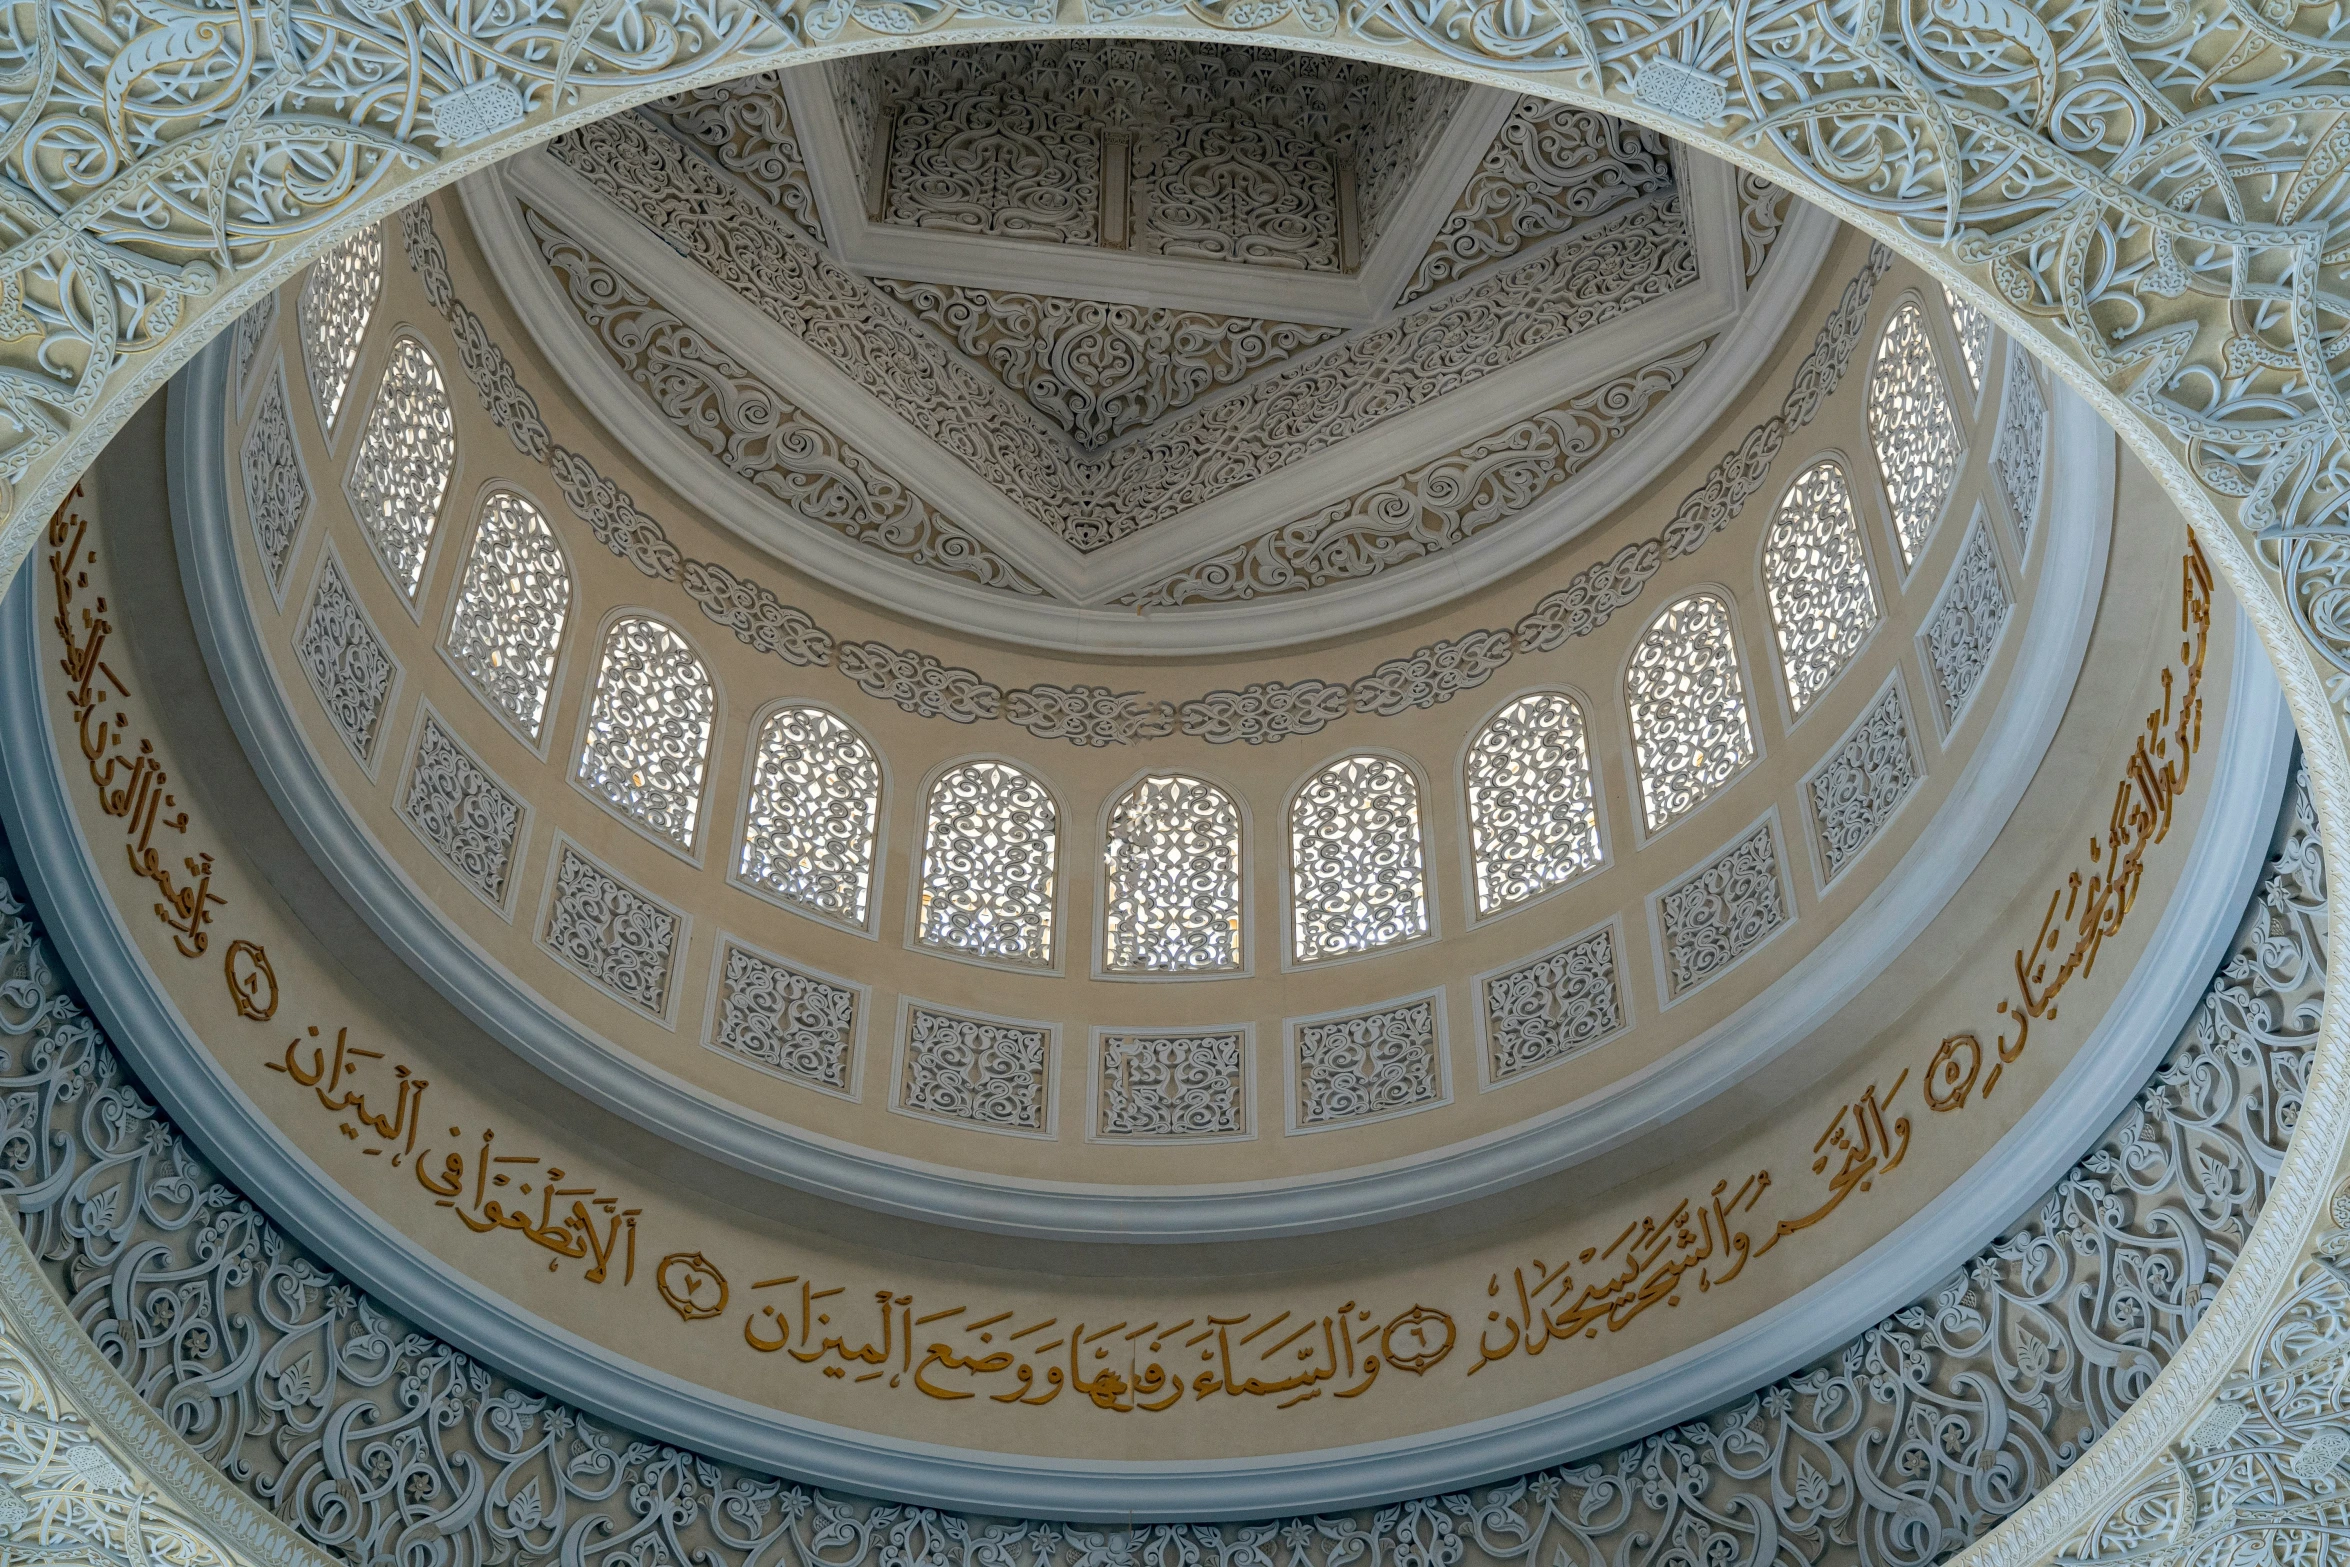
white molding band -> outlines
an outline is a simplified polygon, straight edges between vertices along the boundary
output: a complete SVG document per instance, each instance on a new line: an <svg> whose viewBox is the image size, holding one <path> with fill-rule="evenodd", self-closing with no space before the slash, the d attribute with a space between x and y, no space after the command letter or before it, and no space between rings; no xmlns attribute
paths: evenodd
<svg viewBox="0 0 2350 1567"><path fill-rule="evenodd" d="M2056 1084L1968 1179L1863 1258L1740 1328L1645 1371L1546 1405L1427 1437L1237 1463L1141 1465L1015 1459L878 1439L759 1408L613 1358L455 1275L363 1211L312 1163L292 1153L213 1063L133 948L82 842L46 726L32 595L18 591L0 605L0 648L12 652L0 703L0 803L56 937L106 1026L171 1113L243 1188L264 1194L293 1233L372 1292L474 1354L605 1418L751 1466L862 1492L984 1511L1067 1517L1227 1518L1353 1506L1506 1476L1641 1435L1708 1409L1813 1358L1922 1292L2033 1201L2138 1086L2196 998L2259 860L2290 734L2261 660L2243 635L2206 818L2154 941L2107 1020ZM174 524L202 641L249 753L296 831L386 940L421 972L441 979L470 952L421 907L377 900L404 885L333 798L283 704L259 651L202 606L237 588L227 535L219 401L199 394L172 400ZM2015 789L2034 772L2068 696L2101 578L2113 448L2085 405L2067 397L2056 408L2059 451L2086 432L2105 461L2060 463L2042 595L2069 583L2079 612L2035 616L2023 667L2065 671L2060 681L2010 685L1994 727L2023 733L1977 757L2028 755ZM918 1187L962 1204L1089 1204L1128 1241L1144 1208L1129 1195L1018 1190L922 1171ZM1959 825L1928 832L1920 848L1995 833L2014 806L1996 769L1979 761L1958 785ZM1943 902L1888 884L1856 925L1915 933ZM1242 1214L1286 1235L1321 1225L1284 1210L1286 1193L1239 1193ZM1793 1008L1777 987L1776 1039L1799 1038L1819 1009ZM1461 1168L1452 1160L1358 1177L1357 1182L1422 1180ZM226 346L210 351L190 379L201 386L225 372ZM1805 962L1809 987L1836 990L1837 965ZM644 1084L623 1082L615 1109L635 1109ZM1711 1074L1731 1087L1761 1062ZM1358 1224L1414 1209L1356 1210ZM1670 1119L1653 1114L1606 1145ZM865 1163L856 1177L907 1171ZM689 1129L678 1140L712 1153ZM1742 1036L1716 1032L1720 1052Z"/></svg>

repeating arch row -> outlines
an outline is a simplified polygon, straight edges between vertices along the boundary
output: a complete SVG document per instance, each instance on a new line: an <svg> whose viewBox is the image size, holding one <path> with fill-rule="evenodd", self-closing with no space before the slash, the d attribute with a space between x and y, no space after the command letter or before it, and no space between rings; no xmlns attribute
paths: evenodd
<svg viewBox="0 0 2350 1567"><path fill-rule="evenodd" d="M1103 837L1102 967L1113 973L1209 974L1241 970L1246 897L1241 809L1222 786L1188 773L1147 774L1109 807ZM1054 963L1062 825L1049 788L1013 761L974 758L938 774L924 796L914 932L920 945L1023 967ZM1418 781L1402 761L1361 752L1324 763L1296 786L1285 819L1287 960L1305 964L1401 945L1432 934ZM732 875L787 907L856 929L875 913L882 770L870 744L835 712L793 703L763 717ZM686 632L653 612L626 611L603 624L571 776L584 791L659 841L696 853L719 700L708 669ZM1575 880L1605 860L1585 711L1572 694L1544 690L1508 701L1475 731L1462 763L1476 916L1497 915ZM1698 810L1759 754L1734 612L1723 593L1699 588L1662 607L1636 642L1622 678L1644 831L1657 833ZM482 497L441 642L444 656L503 725L540 754L575 588L570 564L543 511L519 491L497 485ZM1801 470L1783 492L1767 533L1760 567L1783 690L1798 717L1849 665L1883 615L1843 461L1825 455ZM430 348L404 330L391 343L345 482L361 533L402 598L414 608L457 458L447 383ZM1920 301L1902 300L1882 327L1868 385L1867 421L1902 567L1913 566L1943 513L1965 452L1961 420ZM321 427L340 418L382 278L381 237L372 230L331 253L307 279L295 312ZM1978 394L1988 350L1988 321L1946 297L1962 369Z"/></svg>

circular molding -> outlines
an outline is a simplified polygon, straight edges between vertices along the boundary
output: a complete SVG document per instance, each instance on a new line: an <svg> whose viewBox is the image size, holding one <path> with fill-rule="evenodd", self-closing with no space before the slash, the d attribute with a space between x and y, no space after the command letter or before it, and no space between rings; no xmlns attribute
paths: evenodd
<svg viewBox="0 0 2350 1567"><path fill-rule="evenodd" d="M443 1266L361 1208L307 1159L293 1153L215 1066L139 957L102 887L67 800L40 690L34 597L20 590L0 606L0 646L19 650L0 698L0 802L56 941L114 1037L174 1116L235 1181L266 1199L301 1240L394 1307L435 1325L463 1349L608 1419L745 1464L851 1490L985 1512L1087 1519L1234 1518L1362 1506L1503 1477L1638 1436L1701 1412L1805 1363L1924 1291L2037 1197L2139 1086L2197 996L2258 866L2292 734L2244 625L2207 817L2145 957L2083 1050L2011 1132L1966 1174L1877 1246L1772 1310L1669 1360L1559 1401L1432 1435L1271 1459L1155 1465L1023 1459L881 1439L757 1407L615 1358L532 1316ZM173 402L173 446L181 456L219 449L216 400L184 396ZM191 510L206 475L181 462L173 473L174 524L188 570L198 570ZM2081 526L2051 535L2050 546L2086 556L2066 582L2101 581L2103 529ZM2084 405L2066 399L2057 418L2095 424ZM2052 517L2100 515L2066 503L2062 489ZM2061 711L2070 680L2037 700ZM2005 694L2001 723L2024 701L2020 686ZM1964 795L1979 797L1989 786L1971 767ZM1871 902L1884 924L1887 892ZM2068 626L2085 639L2085 613Z"/></svg>
<svg viewBox="0 0 2350 1567"><path fill-rule="evenodd" d="M2115 468L2111 437L2083 403L2060 397L2052 406L2050 538L2027 638L1988 732L1930 827L1854 916L1741 1010L1642 1071L1536 1119L1426 1153L1303 1180L1196 1187L1087 1185L988 1176L877 1152L757 1114L687 1083L593 1032L516 978L456 929L359 821L311 752L246 614L228 501L221 400L200 395L173 399L171 434L175 534L196 633L231 721L271 796L319 865L387 943L482 1029L570 1090L677 1145L813 1195L921 1222L1062 1242L1174 1244L1271 1240L1387 1222L1475 1200L1575 1166L1671 1123L1765 1068L1853 998L1930 923L1989 851L2044 757L2073 688L2102 588ZM2059 1141L2076 1148L2104 1124L2091 1115ZM225 355L190 372L197 385L223 378Z"/></svg>

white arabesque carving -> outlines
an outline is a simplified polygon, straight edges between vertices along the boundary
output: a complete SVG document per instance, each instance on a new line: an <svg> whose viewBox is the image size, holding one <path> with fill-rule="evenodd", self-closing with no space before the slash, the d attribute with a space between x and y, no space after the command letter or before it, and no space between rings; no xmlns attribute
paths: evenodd
<svg viewBox="0 0 2350 1567"><path fill-rule="evenodd" d="M1798 715L1836 678L1872 632L1881 615L1850 490L1840 463L1824 458L1797 476L1782 498L1763 546L1762 577L1790 707Z"/></svg>
<svg viewBox="0 0 2350 1567"><path fill-rule="evenodd" d="M1663 953L1667 996L1676 1001L1726 971L1795 919L1794 906L1781 865L1776 832L1767 820L1740 837L1737 841L1655 897L1656 916Z"/></svg>
<svg viewBox="0 0 2350 1567"><path fill-rule="evenodd" d="M253 531L255 547L272 593L282 597L287 567L311 501L311 492L300 450L289 420L286 381L282 368L271 375L240 450L239 458L249 523Z"/></svg>
<svg viewBox="0 0 2350 1567"><path fill-rule="evenodd" d="M429 349L413 334L397 336L367 416L346 483L346 493L359 528L392 581L408 599L415 600L456 458L454 421L440 369Z"/></svg>
<svg viewBox="0 0 2350 1567"><path fill-rule="evenodd" d="M1443 1103L1446 1097L1441 1029L1441 995L1433 995L1350 1016L1294 1024L1293 1118L1298 1130L1319 1129L1381 1119Z"/></svg>
<svg viewBox="0 0 2350 1567"><path fill-rule="evenodd" d="M1924 312L1915 300L1905 301L1894 311L1881 336L1868 387L1867 415L1873 448L1890 506L1905 567L1916 563L1955 484L1963 451L1956 409L1940 371Z"/></svg>
<svg viewBox="0 0 2350 1567"><path fill-rule="evenodd" d="M1599 865L1602 850L1586 720L1579 703L1563 692L1538 692L1514 700L1496 713L1472 736L1463 765L1477 912L1487 916L1561 886Z"/></svg>
<svg viewBox="0 0 2350 1567"><path fill-rule="evenodd" d="M1831 882L1864 851L1924 777L1924 769L1899 679L1891 682L1805 783L1824 877Z"/></svg>
<svg viewBox="0 0 2350 1567"><path fill-rule="evenodd" d="M658 1021L666 1021L684 917L606 869L566 841L559 844L546 913L539 935L540 944L561 962L616 999Z"/></svg>
<svg viewBox="0 0 2350 1567"><path fill-rule="evenodd" d="M1111 1141L1171 1141L1228 1139L1250 1133L1248 1088L1245 1076L1247 1034L1241 1030L1174 1031L1106 1031L1098 1035L1095 1138Z"/></svg>
<svg viewBox="0 0 2350 1567"><path fill-rule="evenodd" d="M1299 787L1290 805L1291 956L1298 963L1350 955L1416 939L1430 932L1423 863L1423 832L1417 782L1409 768L1391 757L1365 754L1342 757L1317 771Z"/></svg>
<svg viewBox="0 0 2350 1567"><path fill-rule="evenodd" d="M1755 757L1756 748L1729 606L1721 596L1709 591L1690 594L1662 611L1634 648L1624 678L1645 827L1655 833L1700 807Z"/></svg>
<svg viewBox="0 0 2350 1567"><path fill-rule="evenodd" d="M856 1065L854 1058L861 1000L859 991L728 940L719 961L719 984L709 1038L711 1049L795 1081L837 1094L853 1093Z"/></svg>
<svg viewBox="0 0 2350 1567"><path fill-rule="evenodd" d="M407 776L395 809L451 872L495 908L504 909L520 850L525 810L520 798L496 778L429 707L419 722Z"/></svg>
<svg viewBox="0 0 2350 1567"><path fill-rule="evenodd" d="M384 249L379 225L358 230L315 262L299 295L296 311L305 367L322 426L332 431L342 409L383 281Z"/></svg>
<svg viewBox="0 0 2350 1567"><path fill-rule="evenodd" d="M1993 329L1988 315L1978 307L1963 299L1945 283L1942 292L1971 391L1979 395L1989 366Z"/></svg>
<svg viewBox="0 0 2350 1567"><path fill-rule="evenodd" d="M1174 974L1237 970L1240 965L1243 896L1241 823L1238 805L1225 790L1205 780L1184 774L1154 774L1137 781L1110 806L1104 830L1104 967L1114 972Z"/></svg>
<svg viewBox="0 0 2350 1567"><path fill-rule="evenodd" d="M1619 972L1614 928L1607 927L1570 941L1526 963L1484 979L1480 986L1489 1083L1500 1084L1573 1058L1621 1034L1631 1023Z"/></svg>
<svg viewBox="0 0 2350 1567"><path fill-rule="evenodd" d="M608 626L603 639L573 777L586 789L658 837L691 852L695 844L716 709L715 692L703 662L682 635L666 623L643 615L624 615Z"/></svg>
<svg viewBox="0 0 2350 1567"><path fill-rule="evenodd" d="M570 611L573 588L569 565L543 513L517 492L500 489L486 496L455 598L444 644L454 665L489 706L512 722L524 737L534 742L541 736L561 642Z"/></svg>
<svg viewBox="0 0 2350 1567"><path fill-rule="evenodd" d="M866 924L871 904L882 784L880 765L870 746L851 726L825 708L794 704L775 711L762 725L753 746L753 769L736 866L738 877L790 906L860 929Z"/></svg>
<svg viewBox="0 0 2350 1567"><path fill-rule="evenodd" d="M954 766L935 779L925 800L922 863L916 937L928 946L1030 967L1049 967L1054 956L1058 853L1058 809L1049 791L1036 778L1010 763L981 759Z"/></svg>
<svg viewBox="0 0 2350 1567"><path fill-rule="evenodd" d="M1039 1134L1049 1131L1053 1074L1053 1031L1047 1026L968 1016L918 1003L908 1004L896 1101L898 1108L929 1117L968 1124L986 1130Z"/></svg>
<svg viewBox="0 0 2350 1567"><path fill-rule="evenodd" d="M1970 527L1948 579L1920 634L1927 663L1936 687L1937 716L1946 734L1986 674L2000 637L2015 606L2003 566L1984 520L1979 517Z"/></svg>
<svg viewBox="0 0 2350 1567"><path fill-rule="evenodd" d="M373 770L399 669L397 661L355 592L338 557L329 550L321 563L294 639L294 651L336 732L363 765Z"/></svg>

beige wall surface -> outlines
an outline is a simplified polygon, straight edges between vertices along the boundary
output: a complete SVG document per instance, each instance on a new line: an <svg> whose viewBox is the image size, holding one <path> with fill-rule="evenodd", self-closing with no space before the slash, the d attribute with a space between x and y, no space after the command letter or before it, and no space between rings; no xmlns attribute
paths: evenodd
<svg viewBox="0 0 2350 1567"><path fill-rule="evenodd" d="M2193 725L2150 720L2189 678L2180 632L2184 527L2128 462L2118 498L2144 537L2159 509L2167 544L2114 552L2084 673L2047 761L1981 869L1905 957L1731 1105L1507 1199L1402 1225L1277 1248L1052 1248L870 1220L725 1172L617 1122L537 1079L394 960L329 890L259 794L202 674L176 580L118 562L170 559L154 426L141 426L43 546L47 677L61 765L121 917L225 1073L366 1214L513 1304L617 1353L741 1399L881 1433L1008 1452L1137 1459L1293 1451L1428 1431L1548 1400L1667 1356L1769 1307L1880 1239L1992 1145L2068 1062L2128 973L2193 841L2210 768L2197 764L2158 841L2124 819L2139 742L2161 740L2174 776L2188 771ZM1598 738L1612 864L1537 910L1462 932L1460 867L1435 851L1440 942L1319 973L1280 974L1264 890L1255 911L1258 975L1197 988L1003 974L904 950L888 915L878 942L818 928L734 891L614 822L517 746L489 755L547 816L642 881L694 910L697 950L720 925L876 986L1028 1017L1259 1020L1260 1104L1277 1103L1278 1019L1455 981L1631 906L1773 806L1796 821L1800 731L1838 734L1897 662L1917 690L1914 644L1893 627L1793 734L1762 702L1765 761L1686 824L1634 855L1621 738ZM1752 995L1859 904L1862 890L1796 881L1802 923L1767 954L1660 1019L1641 993L1632 1035L1511 1095L1474 1095L1473 1027L1453 1027L1455 1103L1449 1110L1329 1137L1260 1136L1212 1150L1106 1150L1083 1144L1065 1043L1059 1140L991 1138L889 1116L881 1091L849 1105L754 1076L698 1047L695 1019L652 1032L542 963L527 925L465 901L387 805L389 784L352 764L290 661L279 677L314 746L384 846L481 946L616 1043L680 1077L809 1131L994 1174L1121 1182L1259 1178L1394 1157L1512 1123L1650 1064ZM873 734L892 772L886 896L903 908L913 781L945 757L1002 749L1048 776L1084 824L1139 758L1020 746L864 703L838 680L749 662L695 629L727 692L711 824L732 822L747 710L803 681ZM1323 756L1361 745L1408 751L1425 765L1431 820L1452 821L1456 749L1499 691L1394 721L1347 718L1314 743L1223 750L1165 741L1167 764L1198 767L1252 800L1258 833L1287 786ZM329 498L296 554L284 615L262 594L252 607L281 658L323 536L332 536L379 627L437 627L408 617ZM738 551L840 629L914 642L1002 679L1069 673L1049 661L899 625ZM533 484L552 516L561 503L457 387L461 454L451 516L495 481ZM1531 603L1538 584L1509 584L1432 622L1292 659L1355 668ZM501 336L551 420L617 472L627 455L565 407L557 384L513 330ZM1615 651L1575 644L1513 679L1569 682L1611 715ZM430 655L412 658L390 731L406 740L421 695L449 714L474 701ZM645 601L656 590L619 562L574 550L584 606ZM2222 722L2234 609L2216 604L2198 686L2205 732ZM1679 475L1564 560L1596 559L1678 501ZM1746 584L1753 550L1734 533L1669 582ZM1722 428L1734 438L1780 398L1804 325ZM382 311L450 353L395 259ZM1902 598L1930 599L1962 531L1947 520ZM443 603L461 530L444 526L426 601ZM567 744L585 676L572 654L553 731ZM317 489L341 471L313 425L297 417ZM2129 855L2127 899L2102 899L2116 823ZM1813 322L1858 259L1846 246L1801 321ZM1148 677L1205 688L1251 671L1202 667ZM1899 269L1878 290L1871 326L1917 281ZM683 512L640 475L638 501L683 527ZM1088 932L1087 888L1072 877L1066 929ZM1851 443L1861 375L1835 395ZM1929 793L1896 823L1913 837L1931 817ZM1754 680L1769 681L1752 625L1741 627ZM542 876L548 836L534 834L525 886ZM486 313L496 292L469 275L466 298ZM1946 790L1959 769L1941 755L1927 789ZM2039 1006L2025 1049L2013 1018ZM1986 1059L1967 1072L1963 1033Z"/></svg>

